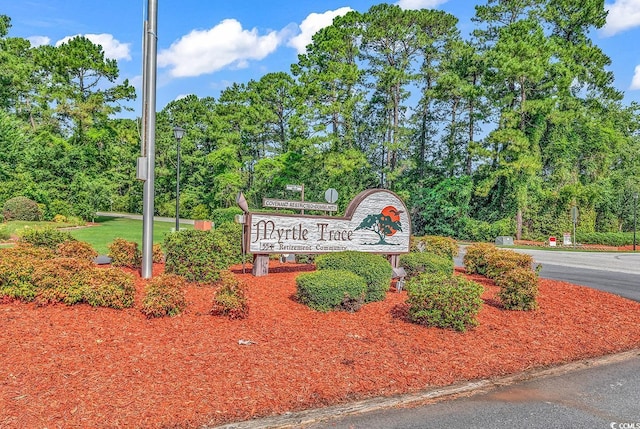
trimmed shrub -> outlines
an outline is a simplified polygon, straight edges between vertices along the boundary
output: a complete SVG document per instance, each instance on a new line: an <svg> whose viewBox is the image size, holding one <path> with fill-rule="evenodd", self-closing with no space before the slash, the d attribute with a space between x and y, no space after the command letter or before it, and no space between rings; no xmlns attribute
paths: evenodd
<svg viewBox="0 0 640 429"><path fill-rule="evenodd" d="M429 276L423 275L415 277L409 281L407 287L409 311L409 317L412 322L422 325L453 329L459 331L463 331L478 324L476 317L481 309L482 301L480 297L483 291L482 286L461 276Z"/></svg>
<svg viewBox="0 0 640 429"><path fill-rule="evenodd" d="M163 253L161 244L157 243L152 245L152 262L155 263L163 263L164 261L164 253Z"/></svg>
<svg viewBox="0 0 640 429"><path fill-rule="evenodd" d="M512 310L523 310L525 311L537 309L538 281L538 275L529 269L517 267L509 271L505 272L499 277L495 281L500 288L498 296L505 309Z"/></svg>
<svg viewBox="0 0 640 429"><path fill-rule="evenodd" d="M3 216L5 221L21 220L24 221L37 221L41 220L42 216L41 210L36 202L26 197L15 197L6 201L3 208Z"/></svg>
<svg viewBox="0 0 640 429"><path fill-rule="evenodd" d="M108 247L108 255L112 260L111 265L115 267L120 267L139 268L141 265L141 251L138 246L138 243L125 240L121 238L116 238Z"/></svg>
<svg viewBox="0 0 640 429"><path fill-rule="evenodd" d="M89 243L81 241L66 241L59 244L57 248L57 253L60 257L81 259L82 260L92 261L98 256L98 252L94 250L92 246Z"/></svg>
<svg viewBox="0 0 640 429"><path fill-rule="evenodd" d="M485 275L487 271L487 267L488 263L487 260L490 254L498 251L495 245L486 243L476 243L467 247L463 260L467 274L478 274Z"/></svg>
<svg viewBox="0 0 640 429"><path fill-rule="evenodd" d="M212 315L227 317L231 319L239 319L246 318L249 312L249 308L246 296L246 285L240 281L229 271L223 270L220 274L219 288L215 291L214 295L213 306L211 312Z"/></svg>
<svg viewBox="0 0 640 429"><path fill-rule="evenodd" d="M53 252L45 248L37 248L26 244L22 244L14 247L0 250L0 297L5 296L13 299L17 299L28 302L32 301L36 295L36 288L33 284L32 280L32 276L35 266L46 260L54 257Z"/></svg>
<svg viewBox="0 0 640 429"><path fill-rule="evenodd" d="M165 238L163 247L166 255L165 272L184 276L188 281L209 282L214 282L218 280L220 271L228 268L233 260L233 247L229 243L229 239L226 234L220 231L180 230L179 232L168 234Z"/></svg>
<svg viewBox="0 0 640 429"><path fill-rule="evenodd" d="M452 276L454 271L454 263L452 258L425 252L413 252L401 255L399 259L400 266L404 268L407 274L407 279L423 273L434 275L435 274L443 274L448 276Z"/></svg>
<svg viewBox="0 0 640 429"><path fill-rule="evenodd" d="M135 293L134 279L133 275L124 272L117 268L109 267L107 268L96 268L91 271L88 277L87 286L85 293L85 301L92 306L109 307L117 309L128 308L133 306Z"/></svg>
<svg viewBox="0 0 640 429"><path fill-rule="evenodd" d="M15 247L0 250L0 295L29 302L34 300L41 305L59 302L69 304L84 302L94 306L110 307L119 309L133 306L135 292L133 276L115 268L97 268L89 260L61 257L54 257L54 253L46 247L39 248L24 243Z"/></svg>
<svg viewBox="0 0 640 429"><path fill-rule="evenodd" d="M243 214L243 211L238 207L234 207L214 209L211 213L211 218L215 227L219 227L226 223L235 223L235 216L239 214Z"/></svg>
<svg viewBox="0 0 640 429"><path fill-rule="evenodd" d="M295 254L295 262L299 264L310 264L315 262L315 258L317 256L314 254Z"/></svg>
<svg viewBox="0 0 640 429"><path fill-rule="evenodd" d="M86 286L88 279L93 268L93 264L87 260L64 258L58 258L48 259L37 264L34 269L32 275L32 282L36 289L35 301L40 305L44 305L54 303L64 303L70 305L82 302L84 301Z"/></svg>
<svg viewBox="0 0 640 429"><path fill-rule="evenodd" d="M58 214L54 216L52 220L55 223L63 223L67 222L67 216Z"/></svg>
<svg viewBox="0 0 640 429"><path fill-rule="evenodd" d="M219 260L218 262L221 267L225 269L232 265L242 263L242 225L235 223L231 223L227 222L215 227L212 232L216 243L220 248Z"/></svg>
<svg viewBox="0 0 640 429"><path fill-rule="evenodd" d="M486 275L487 277L495 280L505 273L518 268L526 269L532 272L533 256L526 254L524 254L509 250L498 250L495 252L490 252L486 257Z"/></svg>
<svg viewBox="0 0 640 429"><path fill-rule="evenodd" d="M318 271L305 273L296 276L297 293L297 297L300 302L316 310L321 311L337 310L356 311L361 307L364 302L367 291L367 284L364 278L348 270L341 270L326 269Z"/></svg>
<svg viewBox="0 0 640 429"><path fill-rule="evenodd" d="M53 219L55 221L56 217L60 216L66 219L64 221L65 223L68 219L68 218L72 213L72 208L68 202L61 200L54 200L48 205L47 210L47 218Z"/></svg>
<svg viewBox="0 0 640 429"><path fill-rule="evenodd" d="M348 270L364 278L367 284L367 292L365 298L365 302L381 301L385 298L391 284L392 272L391 264L382 256L363 252L351 251L328 253L316 257L316 268L319 270Z"/></svg>
<svg viewBox="0 0 640 429"><path fill-rule="evenodd" d="M2 225L0 225L0 241L5 241L10 239L10 234L6 227L5 227ZM1 218L0 220L1 222Z"/></svg>
<svg viewBox="0 0 640 429"><path fill-rule="evenodd" d="M185 279L179 276L165 273L153 278L147 287L146 294L143 300L141 311L147 318L170 316L174 316L183 312L187 305L185 293L186 282Z"/></svg>
<svg viewBox="0 0 640 429"><path fill-rule="evenodd" d="M449 258L453 258L458 255L459 251L457 241L449 237L433 236L416 237L412 236L410 240L410 248L411 252L427 252Z"/></svg>
<svg viewBox="0 0 640 429"><path fill-rule="evenodd" d="M61 231L57 229L48 227L50 228L38 229L30 229L25 231L20 238L21 242L30 244L37 247L44 247L56 251L59 245L65 242L76 241L76 239L72 237L70 233L66 231Z"/></svg>

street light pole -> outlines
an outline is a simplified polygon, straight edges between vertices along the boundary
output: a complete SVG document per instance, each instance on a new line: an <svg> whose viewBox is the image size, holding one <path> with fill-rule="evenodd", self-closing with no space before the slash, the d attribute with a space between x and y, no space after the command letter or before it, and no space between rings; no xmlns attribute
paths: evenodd
<svg viewBox="0 0 640 429"><path fill-rule="evenodd" d="M173 129L174 136L177 142L177 156L176 179L176 211L175 232L179 231L179 207L180 177L180 142L184 135L185 131L184 129L176 125Z"/></svg>
<svg viewBox="0 0 640 429"><path fill-rule="evenodd" d="M141 155L139 162L140 171L138 177L144 179L143 196L143 230L141 272L141 277L145 279L152 278L153 259L152 261L154 202L155 189L154 185L155 179L155 136L156 114L156 88L157 66L157 18L158 0L148 0L147 13L147 19L143 26L144 33L143 44L144 49L143 74L142 136L143 136Z"/></svg>
<svg viewBox="0 0 640 429"><path fill-rule="evenodd" d="M635 253L636 249L636 233L637 219L636 214L638 197L638 193L633 193L634 205L633 216L634 220L633 239L633 250Z"/></svg>

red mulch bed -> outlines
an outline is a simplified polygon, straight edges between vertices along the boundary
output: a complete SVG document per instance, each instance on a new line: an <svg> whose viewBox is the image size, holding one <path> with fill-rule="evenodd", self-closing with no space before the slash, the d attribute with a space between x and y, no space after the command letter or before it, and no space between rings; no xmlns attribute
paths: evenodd
<svg viewBox="0 0 640 429"><path fill-rule="evenodd" d="M479 276L471 277L485 286L478 328L463 333L415 325L406 321L406 292L396 293L392 288L383 302L367 304L358 313L317 313L294 300L296 275L314 267L272 262L270 275L259 278L234 270L248 285L250 316L242 321L210 316L213 288L189 287L187 313L173 318L147 319L138 311L145 281L139 280L137 308L122 311L78 305L70 307L62 305L42 307L16 302L0 303L0 428L197 427L260 417L372 397L395 395L467 380L492 377L640 347L640 304L603 292L558 281L540 280L539 310L531 312L504 311L497 300L495 284ZM162 271L163 265L153 267L156 275ZM239 345L239 340L252 341L250 345Z"/></svg>

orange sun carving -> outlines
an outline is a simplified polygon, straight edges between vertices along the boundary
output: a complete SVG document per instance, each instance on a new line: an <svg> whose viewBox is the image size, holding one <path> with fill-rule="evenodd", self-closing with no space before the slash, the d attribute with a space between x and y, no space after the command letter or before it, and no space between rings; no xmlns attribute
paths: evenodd
<svg viewBox="0 0 640 429"><path fill-rule="evenodd" d="M400 220L400 213L402 212L393 206L387 206L382 210L381 214L386 217L391 221L395 223ZM384 232L386 236L391 236L395 234L397 230L390 226L388 226Z"/></svg>

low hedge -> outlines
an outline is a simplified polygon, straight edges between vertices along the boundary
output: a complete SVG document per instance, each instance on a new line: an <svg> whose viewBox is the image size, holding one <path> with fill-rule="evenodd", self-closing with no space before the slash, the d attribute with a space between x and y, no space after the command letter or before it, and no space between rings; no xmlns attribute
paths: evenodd
<svg viewBox="0 0 640 429"><path fill-rule="evenodd" d="M475 243L466 247L466 252L463 258L464 265L467 273L472 274L476 274L487 275L488 259L492 253L499 251L495 245L487 243Z"/></svg>
<svg viewBox="0 0 640 429"><path fill-rule="evenodd" d="M390 286L392 275L392 268L390 263L382 256L363 252L351 251L346 251L342 252L330 253L317 256L315 260L317 270L346 270L358 275L365 279L367 286L367 292L365 298L365 302L369 302L380 301L384 299Z"/></svg>
<svg viewBox="0 0 640 429"><path fill-rule="evenodd" d="M164 273L151 279L147 286L145 296L142 303L141 312L148 318L160 317L177 315L183 312L187 305L185 290L186 283L185 279L180 276Z"/></svg>
<svg viewBox="0 0 640 429"><path fill-rule="evenodd" d="M429 252L443 257L452 258L458 255L459 251L457 241L449 237L435 236L426 236L418 237L412 236L410 239L410 248L411 252Z"/></svg>
<svg viewBox="0 0 640 429"><path fill-rule="evenodd" d="M90 274L94 267L92 263L87 260L83 260L72 258L57 258L47 259L35 265L31 278L31 282L35 289L35 300L39 305L43 305L57 303L63 303L71 305L85 301L85 294L90 278Z"/></svg>
<svg viewBox="0 0 640 429"><path fill-rule="evenodd" d="M353 311L357 311L364 302L368 287L364 278L348 270L332 269L323 269L323 270L300 274L296 277L297 297L300 302L318 311L342 310Z"/></svg>
<svg viewBox="0 0 640 429"><path fill-rule="evenodd" d="M525 311L537 309L538 305L537 303L538 287L538 276L531 269L517 267L504 273L496 279L496 285L500 287L498 296L504 308L510 310L521 310Z"/></svg>
<svg viewBox="0 0 640 429"><path fill-rule="evenodd" d="M49 259L54 258L54 254L49 248L38 248L30 245L20 244L12 248L0 249L0 297L5 296L11 298L29 302L35 299L37 291L32 279L33 273L35 266Z"/></svg>
<svg viewBox="0 0 640 429"><path fill-rule="evenodd" d="M188 281L207 282L214 282L218 280L221 271L227 269L230 265L241 262L240 240L241 232L240 225L232 224L226 224L213 230L183 230L169 234L165 238L163 246L165 253L165 271L185 277Z"/></svg>
<svg viewBox="0 0 640 429"><path fill-rule="evenodd" d="M115 308L116 309L129 308L134 305L135 290L134 279L133 275L126 273L119 268L109 267L107 268L95 268L91 270L90 277L86 291L84 301L90 305L95 306Z"/></svg>
<svg viewBox="0 0 640 429"><path fill-rule="evenodd" d="M425 252L413 252L401 255L399 259L400 266L404 268L407 274L407 279L423 273L430 274L444 274L448 276L453 275L454 267L454 262L452 258Z"/></svg>
<svg viewBox="0 0 640 429"><path fill-rule="evenodd" d="M7 297L27 302L34 301L41 305L52 303L64 303L68 304L85 303L94 306L112 307L117 309L131 307L134 303L135 286L133 276L115 268L99 268L87 260L72 258L58 257L49 249L22 244L13 248L0 250L0 297Z"/></svg>
<svg viewBox="0 0 640 429"><path fill-rule="evenodd" d="M576 234L576 239L578 243L593 244L619 247L619 246L633 245L633 234L630 232L614 232L604 233L594 232L582 233L580 232Z"/></svg>
<svg viewBox="0 0 640 429"><path fill-rule="evenodd" d="M242 319L247 317L249 313L249 308L246 293L246 285L240 281L229 271L225 270L220 272L220 279L218 283L218 287L214 294L214 301L211 311L211 315L222 316L232 319Z"/></svg>
<svg viewBox="0 0 640 429"><path fill-rule="evenodd" d="M23 232L20 238L20 242L30 244L37 247L45 247L55 251L61 243L77 241L69 232L49 227L42 229L30 229Z"/></svg>
<svg viewBox="0 0 640 429"><path fill-rule="evenodd" d="M116 238L113 242L108 245L108 256L112 259L111 266L118 267L141 268L142 256L141 251L137 242L130 241L120 238Z"/></svg>
<svg viewBox="0 0 640 429"><path fill-rule="evenodd" d="M74 258L83 260L92 261L98 256L98 252L94 250L92 246L89 243L81 241L66 241L58 245L56 252L60 257Z"/></svg>
<svg viewBox="0 0 640 429"><path fill-rule="evenodd" d="M518 268L524 269L532 271L533 259L531 255L516 252L509 250L498 250L495 252L489 252L486 256L486 263L487 263L485 275L489 278L495 280L504 274Z"/></svg>
<svg viewBox="0 0 640 429"><path fill-rule="evenodd" d="M23 221L40 221L42 218L42 213L37 203L29 198L19 196L7 200L4 204L2 212L4 221L22 220Z"/></svg>
<svg viewBox="0 0 640 429"><path fill-rule="evenodd" d="M421 325L453 329L459 331L463 331L478 324L477 317L482 305L481 295L483 291L482 286L461 276L453 276L437 275L433 276L421 275L409 280L407 288L409 311L409 319L413 322Z"/></svg>

